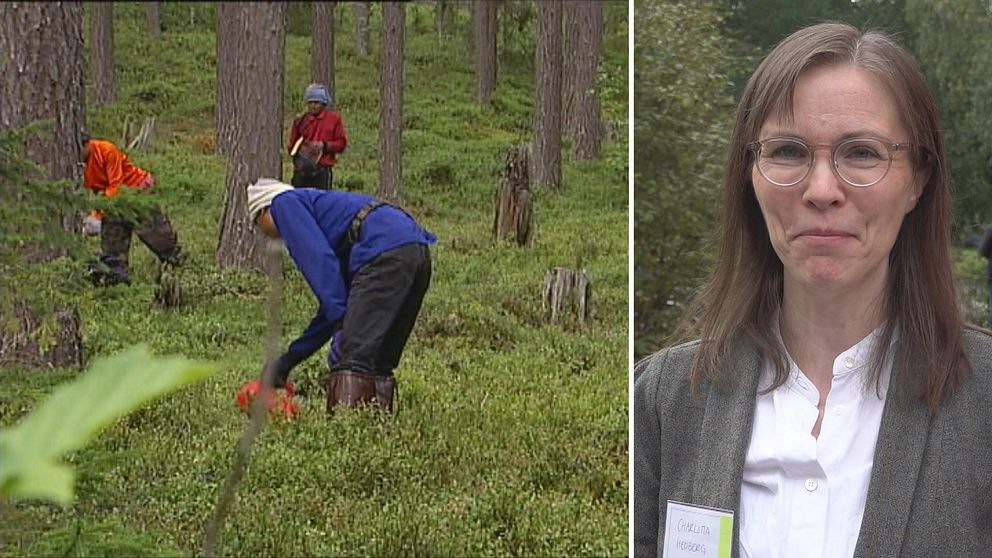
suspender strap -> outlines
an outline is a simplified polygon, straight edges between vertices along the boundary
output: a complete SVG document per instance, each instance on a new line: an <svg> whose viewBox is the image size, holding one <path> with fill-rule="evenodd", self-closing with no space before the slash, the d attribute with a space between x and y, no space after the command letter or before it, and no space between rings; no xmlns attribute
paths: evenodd
<svg viewBox="0 0 992 558"><path fill-rule="evenodd" d="M353 245L358 241L362 224L367 216L375 209L382 205L386 205L386 202L376 199L374 199L362 207L357 213L351 222L347 237L349 244Z"/></svg>

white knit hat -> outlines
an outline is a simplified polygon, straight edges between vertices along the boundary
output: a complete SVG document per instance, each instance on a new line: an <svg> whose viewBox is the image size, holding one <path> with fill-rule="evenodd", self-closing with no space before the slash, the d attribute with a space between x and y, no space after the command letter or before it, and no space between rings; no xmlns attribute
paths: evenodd
<svg viewBox="0 0 992 558"><path fill-rule="evenodd" d="M293 190L293 186L268 178L259 178L257 182L247 187L247 206L250 221L254 221L261 210L271 205L273 199L278 195L286 191Z"/></svg>

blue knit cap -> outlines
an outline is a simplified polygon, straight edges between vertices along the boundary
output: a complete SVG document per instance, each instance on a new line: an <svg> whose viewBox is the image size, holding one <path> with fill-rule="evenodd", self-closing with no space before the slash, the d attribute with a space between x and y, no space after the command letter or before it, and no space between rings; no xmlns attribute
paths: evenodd
<svg viewBox="0 0 992 558"><path fill-rule="evenodd" d="M326 86L322 84L314 83L307 86L305 93L305 101L308 102L314 101L322 103L325 105L331 105L331 100Z"/></svg>

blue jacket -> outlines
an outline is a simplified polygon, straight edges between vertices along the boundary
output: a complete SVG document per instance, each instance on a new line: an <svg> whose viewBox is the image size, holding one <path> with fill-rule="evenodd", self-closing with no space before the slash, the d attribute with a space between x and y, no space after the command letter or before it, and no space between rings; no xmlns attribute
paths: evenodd
<svg viewBox="0 0 992 558"><path fill-rule="evenodd" d="M373 196L345 192L300 188L281 193L271 200L270 213L291 257L318 300L320 308L300 337L290 344L288 351L300 360L307 358L326 343L344 318L351 279L360 268L383 252L408 244L435 244L436 237L424 229L404 211L389 205L378 206L365 217L357 243L350 247L347 238L352 221L361 208L373 200Z"/></svg>

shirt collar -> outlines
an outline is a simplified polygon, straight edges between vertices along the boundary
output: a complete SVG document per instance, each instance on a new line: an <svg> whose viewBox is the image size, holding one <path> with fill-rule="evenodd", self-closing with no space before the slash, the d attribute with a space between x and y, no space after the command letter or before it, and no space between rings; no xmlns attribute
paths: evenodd
<svg viewBox="0 0 992 558"><path fill-rule="evenodd" d="M840 353L834 360L832 369L834 379L845 377L854 372L860 371L869 365L874 349L881 340L881 336L887 322L883 322L879 326L851 347ZM772 320L772 329L778 342L785 353L789 369L789 378L786 384L792 384L805 377L794 361L786 348L781 335L780 324L780 309L774 313ZM899 328L897 323L889 345L889 352L899 337ZM766 386L771 384L771 370L766 368L766 373L762 383ZM892 357L889 354L886 358Z"/></svg>

